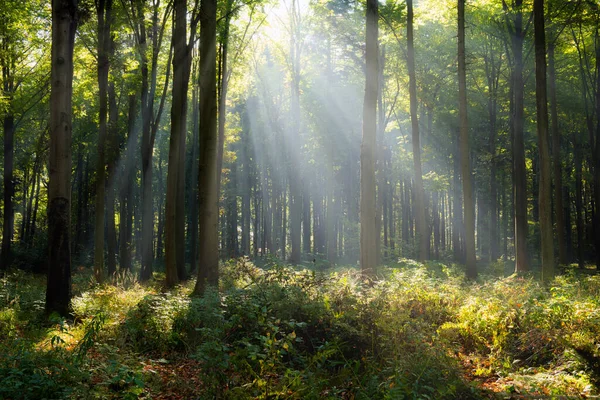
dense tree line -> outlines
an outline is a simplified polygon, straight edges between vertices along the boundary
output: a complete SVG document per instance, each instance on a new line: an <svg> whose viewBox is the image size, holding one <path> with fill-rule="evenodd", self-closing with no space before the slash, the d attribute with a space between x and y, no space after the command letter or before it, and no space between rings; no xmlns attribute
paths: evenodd
<svg viewBox="0 0 600 400"><path fill-rule="evenodd" d="M75 265L92 265L98 283L120 271L134 271L145 281L164 268L168 287L197 275L196 293L218 283L218 258L274 256L292 263L335 264L359 262L366 274L376 274L377 265L396 258L452 259L465 264L467 277L476 278L478 264L514 258L517 273L541 269L544 281L552 278L558 265L600 265L600 11L594 1L517 0L356 2L341 0L262 2L251 0L98 1L54 0L51 7L41 1L29 0L22 5L10 0L0 4L0 113L3 120L3 217L1 265L48 270L48 309L67 313L71 270Z"/></svg>

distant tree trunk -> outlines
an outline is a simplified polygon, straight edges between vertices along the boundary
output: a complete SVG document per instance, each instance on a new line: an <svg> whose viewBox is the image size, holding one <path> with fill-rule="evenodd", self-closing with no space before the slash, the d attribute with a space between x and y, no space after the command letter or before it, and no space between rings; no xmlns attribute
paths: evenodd
<svg viewBox="0 0 600 400"><path fill-rule="evenodd" d="M475 211L473 195L473 190L470 159L469 136L469 131L467 115L466 61L465 56L465 0L458 0L458 71L459 93L459 115L460 137L459 141L460 153L461 176L463 185L465 248L466 276L470 279L475 279L477 276L475 245Z"/></svg>
<svg viewBox="0 0 600 400"><path fill-rule="evenodd" d="M70 251L71 197L71 153L70 149L71 139L73 57L74 41L77 23L77 0L52 0L52 31L50 120L49 173L48 202L48 235L49 257L46 297L46 314L56 312L63 316L67 316L70 308L71 292L71 255Z"/></svg>
<svg viewBox="0 0 600 400"><path fill-rule="evenodd" d="M559 264L563 265L567 264L566 246L565 237L566 230L565 225L565 218L563 202L562 170L561 163L560 131L558 125L558 110L556 92L556 82L555 59L554 53L555 45L553 41L548 42L548 74L549 82L548 84L551 120L552 153L553 161L555 215L556 225L556 234L558 246L558 260Z"/></svg>
<svg viewBox="0 0 600 400"><path fill-rule="evenodd" d="M572 134L573 139L574 155L575 177L575 197L576 219L577 243L577 259L579 268L584 268L584 233L583 210L583 193L582 170L582 163L581 148L577 131Z"/></svg>
<svg viewBox="0 0 600 400"><path fill-rule="evenodd" d="M375 173L376 151L376 110L378 87L378 0L367 0L366 17L366 60L365 93L363 109L363 128L360 161L360 261L362 273L367 276L375 276L377 272L377 242L378 238L376 228L376 180Z"/></svg>
<svg viewBox="0 0 600 400"><path fill-rule="evenodd" d="M292 137L296 139L298 144L300 141L300 77L301 41L299 37L300 33L300 14L298 1L292 0L290 55L291 65L291 111ZM299 263L301 258L301 232L302 210L302 197L300 183L300 178L291 163L287 165L289 169L288 175L289 177L290 199L290 233L291 251L289 261L292 263Z"/></svg>
<svg viewBox="0 0 600 400"><path fill-rule="evenodd" d="M304 180L304 192L302 197L303 203L303 216L302 220L303 242L303 251L307 254L311 253L312 249L311 244L311 208L310 185Z"/></svg>
<svg viewBox="0 0 600 400"><path fill-rule="evenodd" d="M109 110L109 114L107 136L107 150L109 151L107 160L108 187L106 191L106 207L107 255L106 261L108 276L112 277L116 271L116 267L117 261L116 257L117 253L117 236L115 218L115 173L118 150L117 135L118 109L114 85L111 81L108 88Z"/></svg>
<svg viewBox="0 0 600 400"><path fill-rule="evenodd" d="M460 164L459 143L458 134L454 139L453 175L453 209L452 232L452 243L454 260L461 263L465 261L464 256L463 249L461 245L461 239L463 228L463 221L462 200L460 186Z"/></svg>
<svg viewBox="0 0 600 400"><path fill-rule="evenodd" d="M14 134L15 130L14 117L11 112L4 116L3 124L4 134L4 199L3 222L2 255L0 262L0 270L7 270L11 263L11 244L13 235L14 221L13 199L14 191L13 177L14 155ZM12 86L11 82L3 82L6 90L7 86ZM4 93L13 93L9 87Z"/></svg>
<svg viewBox="0 0 600 400"><path fill-rule="evenodd" d="M412 132L412 139L413 161L415 176L414 194L415 200L414 206L416 213L416 236L418 248L418 258L421 262L427 259L427 241L428 237L425 232L427 231L424 203L424 195L422 175L421 155L421 151L419 129L419 123L417 115L417 98L415 69L414 50L413 25L413 0L407 0L407 63L409 78L410 111Z"/></svg>
<svg viewBox="0 0 600 400"><path fill-rule="evenodd" d="M160 2L152 3L150 34L146 33L145 6L144 2L137 2L131 9L134 14L136 35L138 42L138 51L140 55L141 83L142 136L141 141L142 184L141 225L141 262L140 281L147 281L152 277L153 257L154 214L152 189L153 175L153 154L154 144L169 82L172 48L170 49L167 64L166 78L159 107L155 116L154 106L157 82L158 64L158 58L165 26L159 26L159 8ZM151 51L148 51L147 37L152 40ZM170 13L170 6L167 6L165 13ZM150 69L148 55L151 55Z"/></svg>
<svg viewBox="0 0 600 400"><path fill-rule="evenodd" d="M439 206L439 194L436 190L432 194L432 202L433 224L434 250L434 255L435 259L440 259L440 218L438 206Z"/></svg>
<svg viewBox="0 0 600 400"><path fill-rule="evenodd" d="M199 103L201 119L199 129L200 146L199 189L199 252L198 277L194 291L195 295L202 295L208 285L217 287L219 278L218 261L218 187L217 154L218 150L217 119L216 74L216 18L217 4L216 0L201 0L200 13L200 75L199 79L200 91Z"/></svg>
<svg viewBox="0 0 600 400"><path fill-rule="evenodd" d="M110 40L112 0L99 0L97 4L98 30L98 63L97 67L99 94L99 129L97 150L96 173L95 227L94 232L94 275L97 282L102 283L104 279L104 245L105 233L104 229L105 217L105 197L106 163L105 152L107 133L108 99L109 54Z"/></svg>
<svg viewBox="0 0 600 400"><path fill-rule="evenodd" d="M524 35L521 6L524 0L515 0L513 9L514 17L514 31L512 36L513 66L513 110L513 158L514 162L513 171L515 198L514 206L515 212L515 256L516 262L515 271L519 273L528 271L527 238L528 225L527 218L527 178L525 164L524 129L524 91L523 68L523 47Z"/></svg>
<svg viewBox="0 0 600 400"><path fill-rule="evenodd" d="M131 244L133 231L133 207L134 203L133 188L135 184L135 149L137 145L137 137L135 128L136 114L136 96L132 93L128 98L128 113L127 140L124 171L123 176L126 178L121 182L120 193L120 220L119 237L120 269L131 272L132 268L132 248Z"/></svg>
<svg viewBox="0 0 600 400"><path fill-rule="evenodd" d="M490 261L496 261L499 256L498 225L498 207L497 174L498 164L496 150L497 122L497 101L500 73L500 64L502 59L501 57L497 63L493 48L490 44L489 57L487 53L484 59L486 71L488 87L488 112L490 128L488 150L491 158L490 175L490 199L489 203L490 207L490 224L489 229L490 251Z"/></svg>
<svg viewBox="0 0 600 400"><path fill-rule="evenodd" d="M243 256L250 256L251 254L250 246L251 218L251 191L252 187L251 182L251 164L249 152L249 132L245 129L241 135L240 162L242 171L241 176L241 181L240 185L241 193L241 252ZM248 121L244 120L243 124L246 125ZM256 229L254 233L256 236Z"/></svg>
<svg viewBox="0 0 600 400"><path fill-rule="evenodd" d="M537 131L538 135L539 157L541 166L539 188L540 229L541 241L542 281L549 282L554 276L554 249L552 223L552 185L551 178L550 141L548 127L546 63L545 28L544 17L544 0L534 0L534 28L536 80Z"/></svg>

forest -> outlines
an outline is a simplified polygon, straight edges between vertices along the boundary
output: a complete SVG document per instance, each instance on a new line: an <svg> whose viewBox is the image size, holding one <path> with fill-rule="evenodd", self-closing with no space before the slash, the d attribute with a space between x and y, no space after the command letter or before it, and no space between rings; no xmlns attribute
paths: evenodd
<svg viewBox="0 0 600 400"><path fill-rule="evenodd" d="M0 7L0 116L2 120L0 295L0 399L460 399L593 398L600 395L600 2L591 0L1 0Z"/></svg>

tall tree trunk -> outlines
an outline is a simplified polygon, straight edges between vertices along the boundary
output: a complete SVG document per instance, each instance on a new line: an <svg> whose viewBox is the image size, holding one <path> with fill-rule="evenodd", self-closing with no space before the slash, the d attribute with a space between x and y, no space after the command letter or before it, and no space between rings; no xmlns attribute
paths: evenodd
<svg viewBox="0 0 600 400"><path fill-rule="evenodd" d="M13 100L15 88L15 58L18 57L14 54L15 50L14 39L3 27L0 30L0 44L3 46L0 49L0 63L2 87L1 92L2 96L7 102L3 120L4 148L4 169L3 173L4 201L1 256L0 261L0 270L6 270L10 267L11 261L11 243L13 238L14 224L14 213L13 198L15 189L13 180L14 156L14 146L15 122L13 106Z"/></svg>
<svg viewBox="0 0 600 400"><path fill-rule="evenodd" d="M192 139L191 158L189 162L190 175L189 182L189 202L188 224L190 255L189 254L190 264L190 272L197 273L197 267L198 255L197 251L198 245L197 237L198 231L198 171L199 161L198 157L199 153L199 104L198 63L194 62L194 71L192 74L193 85L192 96Z"/></svg>
<svg viewBox="0 0 600 400"><path fill-rule="evenodd" d="M466 61L465 56L465 0L458 0L458 66L459 100L459 124L460 134L459 139L461 174L463 186L465 246L466 277L473 280L477 277L475 244L475 211L473 195L473 190L470 159L469 132L467 113Z"/></svg>
<svg viewBox="0 0 600 400"><path fill-rule="evenodd" d="M120 193L120 206L119 251L120 269L126 271L132 271L132 248L131 244L133 231L133 207L134 203L133 188L135 184L135 153L134 153L137 143L137 137L135 128L136 114L136 96L132 93L128 98L128 114L127 137L125 160L125 164L123 176L126 178L121 182Z"/></svg>
<svg viewBox="0 0 600 400"><path fill-rule="evenodd" d="M513 9L514 17L514 31L512 36L513 64L513 94L514 98L513 119L513 158L514 162L513 171L515 198L515 242L516 260L515 271L519 273L528 271L527 238L528 229L527 214L527 190L525 160L524 133L524 91L523 68L523 46L524 36L522 16L522 0L515 0Z"/></svg>
<svg viewBox="0 0 600 400"><path fill-rule="evenodd" d="M292 137L296 139L296 143L300 143L300 58L301 60L300 19L299 2L296 0L292 0L291 31L290 51L291 69L291 111ZM289 185L290 191L290 234L291 250L289 262L294 263L299 263L301 256L301 233L302 211L302 197L300 184L301 180L291 162L288 166Z"/></svg>
<svg viewBox="0 0 600 400"><path fill-rule="evenodd" d="M99 93L99 129L97 150L96 173L95 227L94 232L94 275L97 282L102 283L104 279L104 247L105 233L104 229L105 217L105 200L106 160L105 153L107 133L108 97L109 55L112 0L99 0L97 4L98 30L98 62L97 69Z"/></svg>
<svg viewBox="0 0 600 400"><path fill-rule="evenodd" d="M595 63L596 75L595 79L596 87L595 93L596 121L595 140L590 140L590 145L592 152L591 158L593 165L590 169L593 171L593 204L594 202L593 212L594 218L593 223L594 233L593 231L594 240L596 269L600 271L600 180L600 26L596 25L595 34ZM597 25L600 18L600 9L595 2L595 8Z"/></svg>
<svg viewBox="0 0 600 400"><path fill-rule="evenodd" d="M558 248L558 263L562 265L567 264L566 244L565 237L566 232L563 199L562 173L561 160L560 132L558 125L558 110L556 92L556 82L555 59L554 53L555 45L552 40L548 45L548 75L549 81L548 86L550 107L551 123L552 150L554 178L554 190L556 233Z"/></svg>
<svg viewBox="0 0 600 400"><path fill-rule="evenodd" d="M219 279L218 260L218 185L217 156L218 150L217 117L216 68L216 16L217 4L216 0L201 0L200 13L200 75L199 79L200 91L199 105L201 118L199 126L200 153L199 180L199 252L198 277L194 291L195 295L202 295L208 285L216 287Z"/></svg>
<svg viewBox="0 0 600 400"><path fill-rule="evenodd" d="M71 292L71 254L70 250L71 198L70 186L71 170L71 139L73 60L74 41L77 23L77 0L52 0L52 7L51 95L50 102L50 133L48 207L48 235L49 257L46 297L46 314L56 312L63 316L67 316L70 308Z"/></svg>
<svg viewBox="0 0 600 400"><path fill-rule="evenodd" d="M457 134L454 139L453 175L453 209L452 232L452 243L454 260L461 263L465 261L464 256L463 249L461 245L461 239L463 228L463 221L462 200L461 192L460 188L461 184L460 179L461 175L460 170L460 162L459 139Z"/></svg>
<svg viewBox="0 0 600 400"><path fill-rule="evenodd" d="M374 276L377 272L377 242L378 238L376 228L376 180L375 173L376 151L376 111L378 88L378 0L367 0L366 17L366 59L365 92L363 108L363 122L362 143L360 157L360 261L362 273L367 276Z"/></svg>
<svg viewBox="0 0 600 400"><path fill-rule="evenodd" d="M307 254L311 253L312 249L311 242L311 208L310 185L311 184L307 183L308 179L309 178L305 177L304 186L304 192L302 197L303 203L302 232L303 230L303 251Z"/></svg>
<svg viewBox="0 0 600 400"><path fill-rule="evenodd" d="M107 255L106 261L108 276L112 277L116 271L117 259L117 235L115 219L115 174L118 150L117 126L118 120L118 109L114 85L111 81L108 88L109 110L109 114L107 136L107 142L106 142L108 153L107 161L108 187L106 191L106 207Z"/></svg>
<svg viewBox="0 0 600 400"><path fill-rule="evenodd" d="M498 202L497 175L498 163L496 149L497 125L497 101L500 72L501 57L497 63L493 46L489 45L489 52L484 59L486 71L488 87L488 112L490 128L488 150L491 158L490 175L490 199L489 203L490 209L490 224L489 229L490 251L490 261L496 261L499 256L498 225Z"/></svg>
<svg viewBox="0 0 600 400"><path fill-rule="evenodd" d="M583 193L582 170L582 165L581 146L577 135L579 134L575 131L572 136L573 138L574 156L575 178L575 197L576 219L577 243L577 259L579 268L584 268L584 225L582 213L583 213Z"/></svg>
<svg viewBox="0 0 600 400"><path fill-rule="evenodd" d="M421 152L417 103L418 103L416 85L414 50L413 25L413 0L407 0L407 63L409 78L410 111L412 132L412 139L413 161L415 176L414 194L415 198L414 206L416 213L416 235L418 250L418 258L421 262L427 259L427 243L428 237L426 233L427 229L424 204L424 193L422 175Z"/></svg>
<svg viewBox="0 0 600 400"><path fill-rule="evenodd" d="M4 134L4 203L2 247L0 265L0 270L7 270L11 263L11 244L13 235L14 221L13 199L14 191L13 176L14 154L14 134L15 130L14 117L10 111L4 118L3 124ZM5 81L5 89L7 84Z"/></svg>
<svg viewBox="0 0 600 400"><path fill-rule="evenodd" d="M167 287L173 287L178 281L186 278L185 261L185 198L184 194L185 170L185 142L187 129L187 100L191 63L191 48L187 42L187 0L174 0L173 46L174 50L173 67L173 78L171 118L171 132L169 146L169 156L166 201L165 230L165 253L166 283ZM195 32L191 32L192 37Z"/></svg>
<svg viewBox="0 0 600 400"><path fill-rule="evenodd" d="M540 167L539 198L542 274L542 280L548 283L554 276L554 250L552 220L552 187L551 176L550 143L548 124L546 63L545 29L544 16L544 0L534 0L534 30L535 52L536 86L537 127Z"/></svg>

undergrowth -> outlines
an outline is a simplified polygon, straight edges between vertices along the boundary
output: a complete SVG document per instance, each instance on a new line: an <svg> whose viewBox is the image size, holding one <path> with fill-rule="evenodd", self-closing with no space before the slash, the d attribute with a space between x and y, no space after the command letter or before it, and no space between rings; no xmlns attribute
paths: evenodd
<svg viewBox="0 0 600 400"><path fill-rule="evenodd" d="M559 276L548 289L530 278L515 277L501 278L488 277L476 283L465 283L459 267L436 263L424 265L406 259L384 269L380 281L364 281L356 269L300 270L269 260L259 268L246 259L227 261L221 268L221 286L199 298L190 297L193 281L166 293L157 282L141 286L130 273L119 274L112 284L94 285L86 269L77 275L72 320L43 317L43 278L17 271L0 280L0 399L73 398L307 398L401 399L406 398L491 398L496 393L576 396L597 394L600 377L600 276Z"/></svg>

